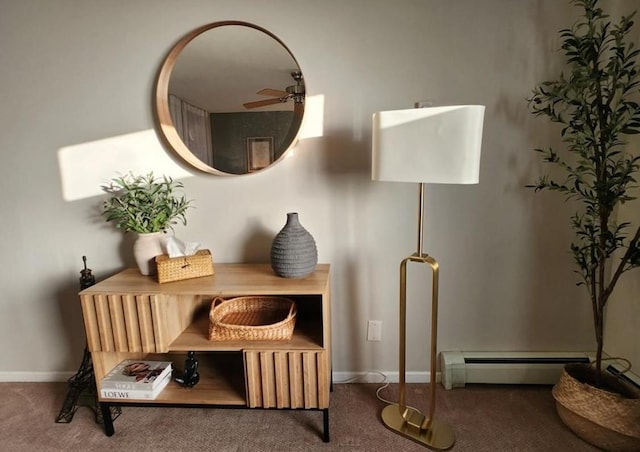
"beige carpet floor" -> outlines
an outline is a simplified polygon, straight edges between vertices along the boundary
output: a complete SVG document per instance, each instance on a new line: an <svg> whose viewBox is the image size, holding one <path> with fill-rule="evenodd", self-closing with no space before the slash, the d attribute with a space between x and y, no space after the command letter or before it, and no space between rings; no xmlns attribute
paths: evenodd
<svg viewBox="0 0 640 452"><path fill-rule="evenodd" d="M429 450L386 429L380 421L379 412L386 405L376 398L377 384L336 384L331 396L330 419L330 443L321 442L322 412L298 411L188 408L124 407L121 414L114 422L115 434L111 437L105 436L90 407L79 407L71 422L66 424L54 423L68 390L65 383L0 383L2 398L0 402L0 450L16 452L29 451L247 451L255 452L270 451L420 451ZM556 414L549 386L501 386L473 385L465 388L446 391L439 386L437 398L437 417L453 426L457 441L452 450L460 452L538 452L597 451L565 428ZM426 410L427 385L410 384L408 388L408 404ZM397 387L392 385L380 394L387 399L396 400Z"/></svg>

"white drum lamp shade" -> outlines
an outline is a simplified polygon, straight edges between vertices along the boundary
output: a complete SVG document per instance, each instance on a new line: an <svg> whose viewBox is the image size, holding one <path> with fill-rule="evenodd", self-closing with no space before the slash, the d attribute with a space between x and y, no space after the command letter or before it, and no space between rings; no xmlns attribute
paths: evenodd
<svg viewBox="0 0 640 452"><path fill-rule="evenodd" d="M485 107L480 105L466 105L425 108L377 112L373 116L372 157L372 179L382 181L452 184L477 184L479 180L480 157L484 114Z"/></svg>

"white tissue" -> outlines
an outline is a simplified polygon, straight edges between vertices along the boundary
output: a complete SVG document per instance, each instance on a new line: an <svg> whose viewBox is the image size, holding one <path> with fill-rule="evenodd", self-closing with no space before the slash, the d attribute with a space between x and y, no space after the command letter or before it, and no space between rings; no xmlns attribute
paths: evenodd
<svg viewBox="0 0 640 452"><path fill-rule="evenodd" d="M166 244L167 248L167 252L170 258L178 257L183 256L189 256L195 254L198 250L200 246L200 243L194 242L184 242L172 236L168 238Z"/></svg>

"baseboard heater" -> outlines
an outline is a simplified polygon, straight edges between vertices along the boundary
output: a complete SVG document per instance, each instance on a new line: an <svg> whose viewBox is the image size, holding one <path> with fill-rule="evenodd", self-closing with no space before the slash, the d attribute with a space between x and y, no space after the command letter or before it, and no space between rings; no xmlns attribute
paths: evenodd
<svg viewBox="0 0 640 452"><path fill-rule="evenodd" d="M476 352L446 351L440 354L442 382L443 386L447 389L462 387L467 383L512 384L554 384L558 381L563 365L571 363L588 363L593 359L594 353L585 352ZM620 376L631 384L640 388L640 378L629 372ZM607 365L606 370L615 375L620 373L623 366L615 362Z"/></svg>

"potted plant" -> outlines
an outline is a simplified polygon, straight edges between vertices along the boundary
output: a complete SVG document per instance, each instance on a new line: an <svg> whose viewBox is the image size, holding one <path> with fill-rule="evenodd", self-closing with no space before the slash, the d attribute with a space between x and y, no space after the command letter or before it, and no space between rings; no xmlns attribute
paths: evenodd
<svg viewBox="0 0 640 452"><path fill-rule="evenodd" d="M607 376L602 370L605 308L622 274L640 266L640 226L617 220L619 205L632 200L640 165L640 156L634 156L625 149L625 135L640 133L640 68L635 61L640 53L628 39L633 26L633 13L614 24L598 5L598 0L572 0L573 4L582 7L584 14L571 28L561 30L562 47L567 63L567 74L561 74L557 80L544 82L535 87L528 101L531 112L561 125L562 150L536 149L545 161L559 171L560 176L543 175L532 186L536 191L547 190L557 192L575 203L577 210L570 219L576 237L570 247L577 269L579 284L586 288L591 302L597 348L594 365L567 365L554 391L558 412L565 423L586 440L602 448L614 450L640 450L640 402L636 391ZM611 409L608 402L621 404Z"/></svg>
<svg viewBox="0 0 640 452"><path fill-rule="evenodd" d="M116 228L121 229L127 232L132 231L139 235L133 245L134 256L142 275L154 274L156 269L154 259L155 255L164 254L163 234L177 223L187 224L186 213L192 202L182 193L183 184L167 176L156 178L152 172L146 175L134 175L130 173L122 177L113 178L108 185L104 185L102 189L113 196L104 201L102 213L106 221L115 223Z"/></svg>

